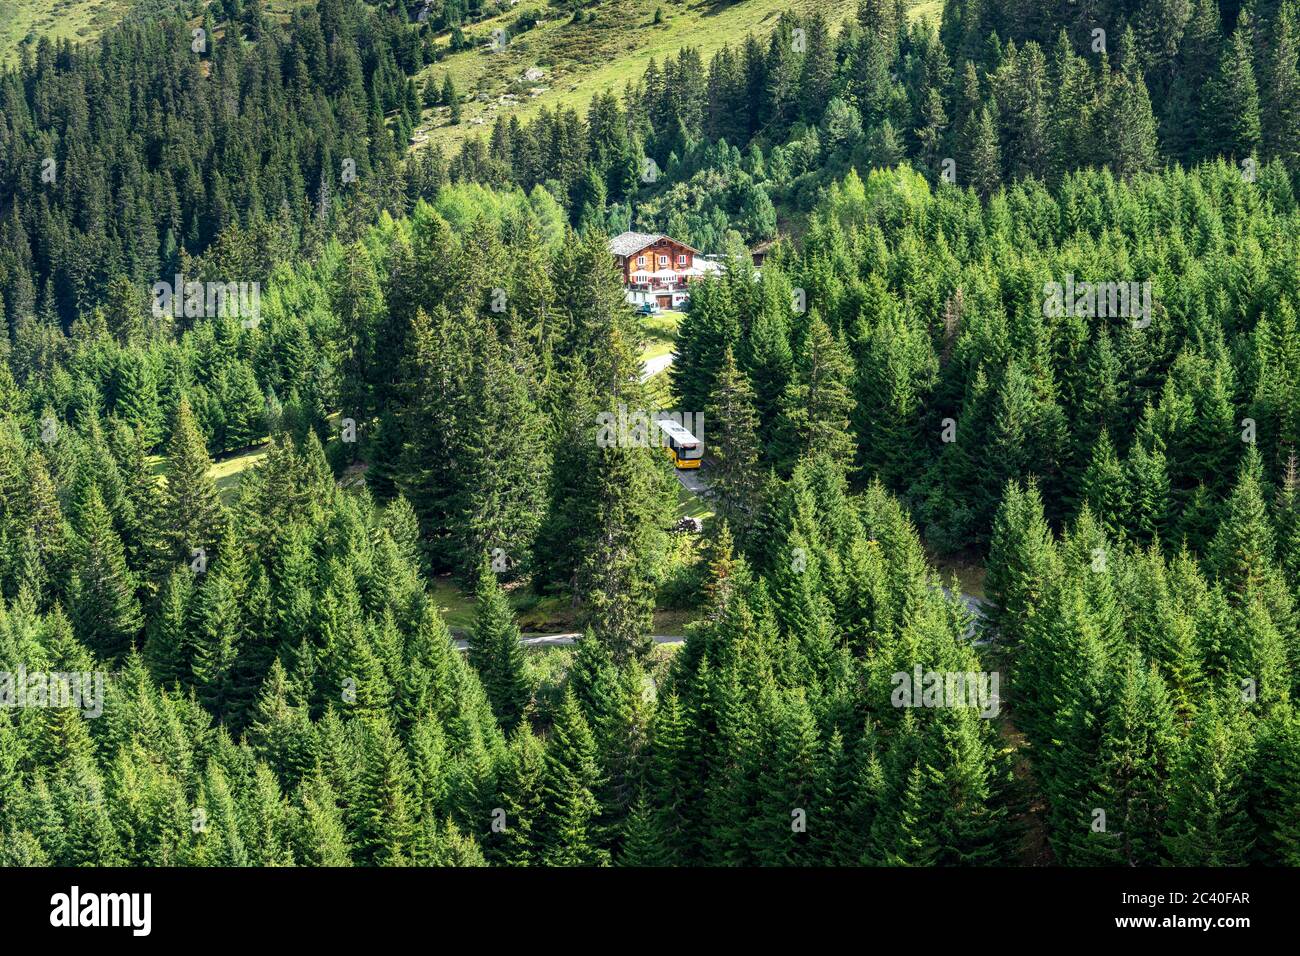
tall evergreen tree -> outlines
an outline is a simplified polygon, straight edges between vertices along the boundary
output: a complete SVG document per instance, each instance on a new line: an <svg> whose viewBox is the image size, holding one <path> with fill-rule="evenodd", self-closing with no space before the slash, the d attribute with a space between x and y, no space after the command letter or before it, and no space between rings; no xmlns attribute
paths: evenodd
<svg viewBox="0 0 1300 956"><path fill-rule="evenodd" d="M469 660L477 671L499 722L507 732L511 731L522 717L531 695L531 688L525 672L524 654L520 641L520 634L506 596L493 572L486 561L481 564L476 591L475 617L468 641Z"/></svg>

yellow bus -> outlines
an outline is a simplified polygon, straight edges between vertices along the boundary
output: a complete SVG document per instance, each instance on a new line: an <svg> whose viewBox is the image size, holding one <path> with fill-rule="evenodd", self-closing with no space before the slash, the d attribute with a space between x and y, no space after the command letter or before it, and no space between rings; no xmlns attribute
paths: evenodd
<svg viewBox="0 0 1300 956"><path fill-rule="evenodd" d="M666 440L665 447L669 457L677 469L699 469L703 453L703 444L680 424L670 419L660 419L656 422Z"/></svg>

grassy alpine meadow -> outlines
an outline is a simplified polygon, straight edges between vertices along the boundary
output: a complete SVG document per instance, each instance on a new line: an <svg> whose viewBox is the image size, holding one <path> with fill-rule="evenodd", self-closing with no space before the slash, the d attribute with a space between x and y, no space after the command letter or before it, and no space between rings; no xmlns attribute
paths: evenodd
<svg viewBox="0 0 1300 956"><path fill-rule="evenodd" d="M89 39L116 23L129 7L129 0L21 0L3 0L0 4L0 63L12 64L16 60L20 47L25 44L33 47L42 36L54 40L64 39L77 41Z"/></svg>
<svg viewBox="0 0 1300 956"><path fill-rule="evenodd" d="M821 0L748 0L736 4L709 0L632 4L603 0L581 6L584 19L578 23L567 8L535 6L545 19L494 47L493 30L509 31L527 5L523 2L502 13L464 28L472 48L448 54L419 75L421 84L432 77L440 84L448 75L467 100L458 123L451 124L448 107L430 109L415 134L421 138L417 148L435 144L451 149L502 117L528 120L542 109L573 108L583 113L595 93L620 90L639 79L651 59L662 60L689 46L707 55L749 33L762 37L770 33L783 12L810 12ZM837 18L849 17L852 11L846 8L832 14ZM530 70L539 71L535 79L526 76Z"/></svg>

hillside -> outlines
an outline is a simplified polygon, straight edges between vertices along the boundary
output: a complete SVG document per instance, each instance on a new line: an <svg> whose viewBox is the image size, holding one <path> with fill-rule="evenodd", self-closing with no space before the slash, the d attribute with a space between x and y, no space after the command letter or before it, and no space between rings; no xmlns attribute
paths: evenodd
<svg viewBox="0 0 1300 956"><path fill-rule="evenodd" d="M0 0L0 66L14 65L24 43L33 44L42 37L58 40L90 41L123 19L133 11L139 16L143 10L165 8L168 4L157 0L36 0ZM309 0L263 0L263 10L269 16L286 21L295 7L304 5Z"/></svg>
<svg viewBox="0 0 1300 956"><path fill-rule="evenodd" d="M629 6L616 0L602 0L586 9L595 19L578 25L569 15L549 8L544 15L549 17L494 52L489 45L493 30L504 29L519 17L523 3L502 15L464 29L474 48L451 54L425 69L418 82L449 73L466 102L460 124L450 125L446 107L425 111L425 124L416 135L447 148L489 128L498 116L514 114L525 120L544 108L573 107L583 110L594 94L605 89L618 90L641 76L651 59L661 60L685 46L696 46L705 60L724 45L742 43L749 32L766 36L784 11L806 12L828 5L822 0L745 0L727 5L707 0ZM838 20L850 15L854 7L843 3L831 15ZM535 68L543 71L540 80L525 80L524 72ZM925 3L912 8L916 16L937 3ZM654 24L656 8L661 9L663 22ZM447 46L449 35L439 39Z"/></svg>
<svg viewBox="0 0 1300 956"><path fill-rule="evenodd" d="M503 13L463 28L473 48L450 54L421 72L418 82L448 74L467 100L460 124L450 125L447 108L427 109L417 137L420 144L437 143L449 148L489 126L498 116L516 114L526 120L544 107L570 106L583 109L595 93L607 89L619 90L641 75L652 58L661 60L685 46L696 46L706 59L724 45L741 43L747 34L767 35L784 11L805 12L828 5L822 0L738 0L729 4L711 0L688 0L630 7L615 0L600 0L585 9L591 20L574 24L570 12L518 3ZM88 41L120 20L135 5L129 0L15 0L0 0L0 65L14 62L23 43L45 37ZM492 31L507 29L525 9L534 9L547 17L494 52L491 48ZM939 0L910 1L910 17L937 19L942 8ZM284 20L301 0L271 0L263 5L268 15ZM837 21L852 15L853 6L845 3L830 15ZM534 68L543 71L538 81L524 80L524 72ZM442 47L450 46L450 32L443 32L437 40ZM654 23L656 9L662 10L662 23Z"/></svg>
<svg viewBox="0 0 1300 956"><path fill-rule="evenodd" d="M23 41L29 37L34 41L43 35L54 39L90 39L119 20L130 6L129 0L45 0L0 0L0 64L9 64L15 59Z"/></svg>
<svg viewBox="0 0 1300 956"><path fill-rule="evenodd" d="M1177 867L1208 888L1201 867L1261 870L1300 865L1300 127L1300 7L1197 2L1194 21L1155 31L1148 15L1107 28L1112 46L1060 5L944 0L945 30L926 27L936 6L895 0L718 1L490 0L513 19L459 25L484 0L431 0L420 28L406 0L181 0L214 42L197 51L171 0L121 0L122 23L83 43L0 75L0 876L12 867L132 867L382 867L654 868L975 867L1087 868ZM666 233L672 243L614 242L625 231ZM162 899L156 911L192 923L185 903ZM1109 921L1114 894L1076 921ZM949 884L908 899L966 898ZM1022 892L971 877L1001 902Z"/></svg>

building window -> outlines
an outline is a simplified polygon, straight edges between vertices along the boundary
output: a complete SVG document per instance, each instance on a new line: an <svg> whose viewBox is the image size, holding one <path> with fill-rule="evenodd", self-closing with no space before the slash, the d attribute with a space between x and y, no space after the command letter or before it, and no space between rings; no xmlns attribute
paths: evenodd
<svg viewBox="0 0 1300 956"><path fill-rule="evenodd" d="M646 256L642 255L637 257L637 263L638 267L645 267L645 257Z"/></svg>
<svg viewBox="0 0 1300 956"><path fill-rule="evenodd" d="M659 265L662 267L668 265L668 256L664 255L659 255Z"/></svg>
<svg viewBox="0 0 1300 956"><path fill-rule="evenodd" d="M680 266L685 266L687 263L687 256L684 254L679 254L677 257L677 264Z"/></svg>

